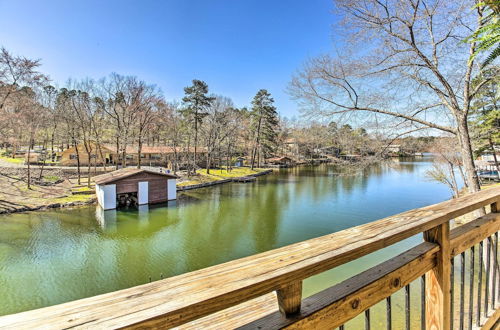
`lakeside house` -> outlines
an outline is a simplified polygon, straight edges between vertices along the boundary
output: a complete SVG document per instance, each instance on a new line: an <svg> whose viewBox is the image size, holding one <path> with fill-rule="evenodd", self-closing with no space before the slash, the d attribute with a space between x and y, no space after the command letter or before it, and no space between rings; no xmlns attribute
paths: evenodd
<svg viewBox="0 0 500 330"><path fill-rule="evenodd" d="M115 151L101 144L93 143L88 146L91 148L90 159L84 144L79 144L75 147L74 145L69 148L64 150L57 155L56 160L60 165L65 166L77 166L79 160L80 166L87 166L89 163L94 164L111 164L110 160Z"/></svg>
<svg viewBox="0 0 500 330"><path fill-rule="evenodd" d="M281 157L275 157L266 159L266 164L275 165L281 165L279 166L287 165L291 165L295 162L290 158L285 156Z"/></svg>
<svg viewBox="0 0 500 330"><path fill-rule="evenodd" d="M496 152L496 154L494 155L492 152L488 152L490 153L484 153L480 155L477 159L477 160L482 161L486 163L494 164L495 163L495 155L496 157L497 161L499 161L500 163L500 153Z"/></svg>
<svg viewBox="0 0 500 330"><path fill-rule="evenodd" d="M77 166L77 148L79 160L81 166L87 166L89 163L98 165L105 164L113 165L121 162L122 155L116 151L116 146L109 144L98 144L95 143L91 144L91 150L90 159L84 145L80 144L75 147L71 147L65 150L58 155L58 164L65 166ZM141 162L143 165L156 166L163 166L172 168L176 160L178 163L187 162L190 154L194 153L194 147L187 148L185 147L153 146L143 146L141 150ZM136 165L139 160L138 146L132 145L126 148L127 165ZM202 147L197 147L198 160L197 162L199 166L204 165L206 154L206 148Z"/></svg>
<svg viewBox="0 0 500 330"><path fill-rule="evenodd" d="M401 154L402 150L401 145L399 144L392 144L387 146L385 152L386 150L387 155L392 156L398 156Z"/></svg>
<svg viewBox="0 0 500 330"><path fill-rule="evenodd" d="M237 157L234 165L236 167L241 167L245 166L245 162L247 161L246 157Z"/></svg>

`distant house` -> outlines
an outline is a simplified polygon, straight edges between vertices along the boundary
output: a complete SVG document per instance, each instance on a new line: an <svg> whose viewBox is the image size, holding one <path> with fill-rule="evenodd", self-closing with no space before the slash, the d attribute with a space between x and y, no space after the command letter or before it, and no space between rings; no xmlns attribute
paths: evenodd
<svg viewBox="0 0 500 330"><path fill-rule="evenodd" d="M266 163L273 165L288 165L293 164L293 160L291 158L284 156L286 157L275 157L267 159L266 158Z"/></svg>
<svg viewBox="0 0 500 330"><path fill-rule="evenodd" d="M341 151L340 149L336 147L330 146L331 147L327 147L319 148L317 151L319 154L333 156L337 157L340 155Z"/></svg>
<svg viewBox="0 0 500 330"><path fill-rule="evenodd" d="M234 166L237 167L243 167L245 163L246 159L245 157L238 157L235 162Z"/></svg>
<svg viewBox="0 0 500 330"><path fill-rule="evenodd" d="M478 157L478 161L479 160L489 163L494 163L494 157L493 153L484 153ZM497 160L500 162L500 155L498 152L496 155Z"/></svg>
<svg viewBox="0 0 500 330"><path fill-rule="evenodd" d="M402 150L401 145L397 144L392 144L388 146L387 145L386 150L387 154L396 156L400 154Z"/></svg>
<svg viewBox="0 0 500 330"><path fill-rule="evenodd" d="M99 165L103 164L112 164L112 161L114 153L111 149L101 144L92 143L90 145L91 149L90 159L84 144L78 144L75 148L75 145L63 151L58 155L57 159L60 165L65 166L77 166L79 160L80 166L87 166L89 163L89 159L91 160L89 164L95 164Z"/></svg>
<svg viewBox="0 0 500 330"><path fill-rule="evenodd" d="M143 165L160 166L165 166L169 167L175 159L187 159L188 155L194 153L194 147L187 148L181 147L176 148L165 146L143 146L141 152L141 162ZM122 156L121 152L117 153L115 145L109 144L99 144L91 143L92 151L90 157L90 163L99 165L102 164L112 164L121 163ZM67 166L76 166L78 158L81 166L87 166L89 163L89 158L84 145L80 144L75 147L70 147L59 154L58 159L60 165ZM131 145L126 148L127 165L137 165L139 158L138 150L137 146ZM206 148L197 147L198 162L201 167L204 163L206 155Z"/></svg>
<svg viewBox="0 0 500 330"><path fill-rule="evenodd" d="M40 153L32 151L30 151L29 155L29 159L28 157L28 153L27 152L23 155L25 156L24 159L26 165L29 161L30 164L36 164L43 161L44 156Z"/></svg>
<svg viewBox="0 0 500 330"><path fill-rule="evenodd" d="M172 167L171 165L176 157L178 160L187 159L189 155L194 153L195 149L194 147L187 148L185 147L155 146L142 146L141 151L141 162L143 165L162 166ZM126 147L127 160L127 164L133 165L138 163L138 147L134 145ZM206 148L202 147L197 147L197 162L199 166L204 166L206 155ZM114 151L114 161L121 162L121 155L117 155ZM112 148L114 146L108 145L104 145L108 148Z"/></svg>

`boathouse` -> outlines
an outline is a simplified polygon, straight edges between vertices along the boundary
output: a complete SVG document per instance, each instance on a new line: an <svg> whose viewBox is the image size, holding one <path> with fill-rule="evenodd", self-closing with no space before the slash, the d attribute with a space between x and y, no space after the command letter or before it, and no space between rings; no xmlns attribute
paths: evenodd
<svg viewBox="0 0 500 330"><path fill-rule="evenodd" d="M171 174L152 171L143 169L131 168L124 168L105 174L99 175L94 178L98 202L104 210L115 209L123 200L132 201L137 205L160 203L176 199L176 176Z"/></svg>
<svg viewBox="0 0 500 330"><path fill-rule="evenodd" d="M293 162L294 161L290 158L285 156L283 157L275 157L267 159L266 158L266 163L273 165L291 165Z"/></svg>

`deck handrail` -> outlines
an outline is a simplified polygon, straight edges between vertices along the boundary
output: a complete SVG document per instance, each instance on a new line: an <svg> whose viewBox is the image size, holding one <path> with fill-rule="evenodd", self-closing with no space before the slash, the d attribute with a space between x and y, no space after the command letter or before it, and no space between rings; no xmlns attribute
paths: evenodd
<svg viewBox="0 0 500 330"><path fill-rule="evenodd" d="M500 214L493 214L476 220L472 225L460 227L450 233L449 228L450 220L489 205L495 213L497 204L500 200L500 186L455 199L410 211L320 237L297 243L266 252L150 283L96 296L38 309L0 317L0 327L22 329L42 326L49 329L57 329L74 327L91 328L158 327L175 327L244 302L276 291L281 312L286 318L281 317L278 323L276 315L270 316L276 327L286 327L311 318L318 310L309 308L308 314L301 311L301 296L302 280L346 263L420 233L425 233L426 242L391 260L394 272L399 269L415 269L416 264L420 269L405 277L408 281L433 269L441 268L436 274L449 272L446 267L446 260L467 248L473 243L486 238L499 230ZM362 308L352 308L362 313ZM255 327L263 320L256 320ZM302 306L315 305L311 302ZM380 273L375 279L381 280Z"/></svg>

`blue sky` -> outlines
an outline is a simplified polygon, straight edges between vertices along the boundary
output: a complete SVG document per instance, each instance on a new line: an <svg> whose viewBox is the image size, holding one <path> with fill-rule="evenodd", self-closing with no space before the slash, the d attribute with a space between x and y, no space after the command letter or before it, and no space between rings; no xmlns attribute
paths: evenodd
<svg viewBox="0 0 500 330"><path fill-rule="evenodd" d="M307 58L332 50L334 46L333 26L336 21L331 0L234 0L102 1L88 0L70 1L0 0L0 44L15 54L42 59L42 71L50 75L54 81L61 85L69 78L99 78L113 72L128 75L136 75L141 79L159 86L168 99L181 99L184 86L188 86L193 78L207 81L211 92L231 97L238 107L248 105L259 88L267 88L274 97L279 111L282 115L290 117L298 114L296 105L284 91L293 73Z"/></svg>

